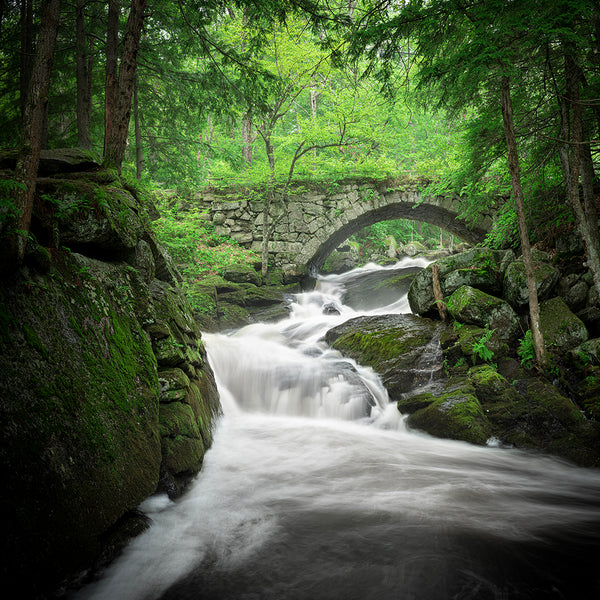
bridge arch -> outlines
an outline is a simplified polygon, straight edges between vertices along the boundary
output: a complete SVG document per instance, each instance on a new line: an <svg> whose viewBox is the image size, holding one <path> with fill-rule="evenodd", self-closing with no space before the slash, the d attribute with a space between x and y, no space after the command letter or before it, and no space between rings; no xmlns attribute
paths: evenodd
<svg viewBox="0 0 600 600"><path fill-rule="evenodd" d="M378 222L399 219L413 220L431 224L440 227L460 239L474 245L482 242L486 234L485 230L479 227L469 228L464 221L458 218L455 212L441 206L437 206L424 202L418 204L400 201L381 206L365 212L353 218L343 218L336 222L331 224L314 237L318 242L318 247L314 243L306 245L297 257L297 264L306 265L309 271L319 271L327 257L348 238L361 230ZM339 221L345 221L341 226Z"/></svg>
<svg viewBox="0 0 600 600"><path fill-rule="evenodd" d="M491 226L493 208L486 214L479 215L479 221L469 228L458 216L461 199L458 195L428 195L416 186L392 181L363 180L357 181L348 180L341 184L324 184L301 188L289 194L285 206L277 205L269 217L275 226L269 245L269 266L288 267L299 272L320 268L328 255L352 234L383 220L408 219L433 224L472 244L480 243ZM202 191L195 199L205 211L205 217L213 222L216 233L230 235L242 245L260 253L262 245L263 204L257 191L249 192L229 190L220 192Z"/></svg>

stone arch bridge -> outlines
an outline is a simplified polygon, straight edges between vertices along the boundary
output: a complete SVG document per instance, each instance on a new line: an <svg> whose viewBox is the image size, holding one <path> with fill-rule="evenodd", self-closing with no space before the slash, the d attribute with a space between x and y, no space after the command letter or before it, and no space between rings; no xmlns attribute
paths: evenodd
<svg viewBox="0 0 600 600"><path fill-rule="evenodd" d="M364 228L380 221L398 219L410 219L435 225L471 244L481 243L491 224L491 213L481 215L478 224L470 227L456 215L461 201L459 196L428 196L422 193L416 185L404 185L389 181L367 181L363 180L317 186L308 190L301 188L289 193L285 207L278 205L272 206L270 218L275 219L275 228L269 244L269 265L291 268L295 271L305 272L319 269L329 254L345 241L348 237ZM230 235L242 245L260 253L262 241L263 203L255 190L245 194L239 191L234 193L204 191L195 196L205 213L205 217L213 222L217 233Z"/></svg>

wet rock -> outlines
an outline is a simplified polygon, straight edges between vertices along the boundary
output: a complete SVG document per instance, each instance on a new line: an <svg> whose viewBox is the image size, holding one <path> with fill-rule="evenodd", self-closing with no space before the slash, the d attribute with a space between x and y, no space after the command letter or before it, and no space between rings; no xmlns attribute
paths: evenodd
<svg viewBox="0 0 600 600"><path fill-rule="evenodd" d="M475 394L475 390L467 378L456 377L449 380L445 385L443 389L434 395L428 392L402 400L398 404L399 411L403 412L410 403L414 406L419 402L426 405L410 414L407 420L408 427L424 431L431 435L438 437L467 441L471 443L483 445L492 436L492 428L485 415L481 405Z"/></svg>
<svg viewBox="0 0 600 600"><path fill-rule="evenodd" d="M556 387L541 378L536 377L520 381L514 388L522 393L506 401L482 402L486 416L494 429L494 435L504 443L520 448L532 448L560 456L584 466L597 466L600 462L600 431L596 423L589 421L575 404L559 392Z"/></svg>
<svg viewBox="0 0 600 600"><path fill-rule="evenodd" d="M322 310L323 314L328 315L338 315L341 313L340 312L339 308L332 303L329 303L324 305Z"/></svg>
<svg viewBox="0 0 600 600"><path fill-rule="evenodd" d="M345 281L346 292L344 296L344 304L356 310L370 310L377 307L389 305L399 300L408 290L415 277L422 269L419 267L401 268L400 272L393 269L387 269L373 272Z"/></svg>
<svg viewBox="0 0 600 600"><path fill-rule="evenodd" d="M429 352L439 352L437 337L445 326L428 319L408 314L369 317L359 317L348 321L328 331L325 338L327 343L344 355L354 359L361 364L370 366L380 375L391 397L398 399L399 394L408 391L418 384L429 379L434 368L426 364ZM435 370L441 369L441 359Z"/></svg>
<svg viewBox="0 0 600 600"><path fill-rule="evenodd" d="M58 240L70 239L81 252L54 247L43 270L30 263L1 283L0 292L0 415L3 425L3 448L0 452L4 491L0 508L12 517L3 532L4 577L17 581L23 597L33 597L62 578L86 567L103 551L101 539L161 483L174 495L201 466L220 408L216 387L192 311L167 262L149 229L144 206L124 189L114 190L112 184L91 198L99 205L84 209L90 185L75 178L70 187L57 177L54 189L48 179L43 187L56 201L38 205L32 224L39 239L43 238L46 224L57 230ZM72 207L77 207L70 220L66 216Z"/></svg>

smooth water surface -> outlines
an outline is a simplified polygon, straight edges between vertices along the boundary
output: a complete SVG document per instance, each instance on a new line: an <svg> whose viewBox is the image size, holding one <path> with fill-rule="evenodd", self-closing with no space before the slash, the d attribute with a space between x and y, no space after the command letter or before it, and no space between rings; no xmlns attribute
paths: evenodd
<svg viewBox="0 0 600 600"><path fill-rule="evenodd" d="M600 473L537 454L438 439L406 430L401 417L374 373L329 350L320 339L329 328L359 314L343 303L345 289L383 269L373 266L344 275L322 278L315 291L297 296L288 319L275 324L255 324L228 335L204 335L217 380L225 413L199 476L186 494L174 503L164 496L153 496L141 506L153 520L152 528L134 540L98 582L82 590L76 598L199 600L477 599L600 598ZM369 307L370 313L410 312L404 296L385 307ZM406 261L389 270L391 275L416 265Z"/></svg>

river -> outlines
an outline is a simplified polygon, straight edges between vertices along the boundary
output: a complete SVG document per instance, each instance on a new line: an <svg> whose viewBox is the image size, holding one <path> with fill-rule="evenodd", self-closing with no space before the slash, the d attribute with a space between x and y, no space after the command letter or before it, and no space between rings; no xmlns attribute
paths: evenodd
<svg viewBox="0 0 600 600"><path fill-rule="evenodd" d="M359 311L343 304L344 293L362 279L382 275L383 268L372 266L345 274L320 278L316 290L295 297L289 318L273 324L256 323L232 333L204 335L225 411L201 472L183 497L174 502L162 495L151 497L140 507L152 518L152 526L129 544L122 556L97 581L79 592L76 599L135 600L396 600L600 598L600 474L541 454L438 439L408 429L375 373L339 356L321 342L326 330L356 315L410 312L405 296L384 299ZM406 261L386 270L393 275L425 264Z"/></svg>

